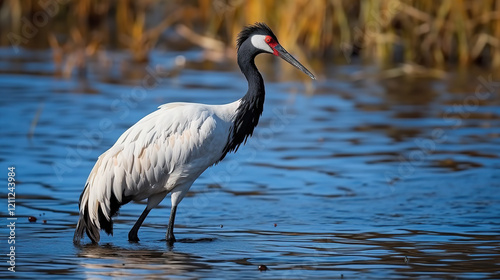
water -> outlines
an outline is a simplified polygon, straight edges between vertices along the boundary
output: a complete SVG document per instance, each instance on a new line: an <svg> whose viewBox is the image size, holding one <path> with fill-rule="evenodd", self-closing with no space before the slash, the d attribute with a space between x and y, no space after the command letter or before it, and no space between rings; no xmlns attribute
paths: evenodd
<svg viewBox="0 0 500 280"><path fill-rule="evenodd" d="M222 163L208 170L198 179L178 209L175 232L178 242L170 249L164 241L170 203L168 199L150 213L139 233L140 244L127 242L127 233L146 205L135 203L124 205L115 221L114 237L103 236L100 246L71 244L77 217L77 201L89 172L99 155L112 145L124 130L163 103L182 101L215 104L233 102L246 91L246 82L233 63L212 65L203 61L201 52L153 52L150 65L121 63L122 53L111 53L108 63L94 61L89 65L87 78L63 78L48 51L24 51L17 55L5 49L0 51L0 66L2 137L0 144L3 187L0 191L2 278L73 279L94 278L113 279L175 278L182 279L255 279L364 279L437 279L500 278L500 116L499 77L487 72L451 73L444 79L402 78L379 80L371 76L354 82L349 78L370 67L361 65L329 66L318 72L319 81L311 83L306 76L285 64L273 65L258 61L266 79L267 95L264 114L253 138L235 154L229 154ZM15 166L16 190L15 273L7 271L8 238L7 175L9 166ZM177 55L184 55L188 63L183 69L173 69ZM258 271L259 264L267 266L267 271ZM36 216L37 222L28 222L28 216Z"/></svg>

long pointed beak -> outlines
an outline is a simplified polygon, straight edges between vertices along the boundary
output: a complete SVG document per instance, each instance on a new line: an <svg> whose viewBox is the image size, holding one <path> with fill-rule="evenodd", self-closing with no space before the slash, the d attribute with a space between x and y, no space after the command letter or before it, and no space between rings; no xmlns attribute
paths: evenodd
<svg viewBox="0 0 500 280"><path fill-rule="evenodd" d="M278 44L274 48L277 52L279 57L291 64L306 74L313 79L315 79L315 76L307 69L297 60L285 50L282 46Z"/></svg>

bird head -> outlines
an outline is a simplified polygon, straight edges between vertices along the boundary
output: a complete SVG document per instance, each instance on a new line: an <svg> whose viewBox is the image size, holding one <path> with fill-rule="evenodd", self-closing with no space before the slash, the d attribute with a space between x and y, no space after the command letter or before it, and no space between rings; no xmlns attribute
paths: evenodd
<svg viewBox="0 0 500 280"><path fill-rule="evenodd" d="M253 57L261 53L268 53L279 57L291 64L303 72L313 79L316 77L280 45L277 38L269 27L264 23L255 23L257 24L246 26L239 34L237 40L238 53L239 52L244 49L253 53Z"/></svg>

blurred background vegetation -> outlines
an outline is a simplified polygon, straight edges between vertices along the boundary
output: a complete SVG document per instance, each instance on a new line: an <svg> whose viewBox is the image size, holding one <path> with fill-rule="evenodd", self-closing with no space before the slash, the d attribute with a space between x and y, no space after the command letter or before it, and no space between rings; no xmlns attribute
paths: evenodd
<svg viewBox="0 0 500 280"><path fill-rule="evenodd" d="M0 45L16 48L52 48L55 63L64 63L67 69L84 65L86 60L98 55L100 51L115 49L126 50L131 61L146 62L152 49L159 47L175 49L186 47L186 42L197 45L207 50L213 60L235 57L235 39L242 26L259 21L267 22L287 49L298 56L312 60L350 63L352 59L381 66L406 65L401 69L420 69L445 70L450 67L466 68L474 65L496 69L500 67L500 0L318 0L283 0L279 1L257 0L207 0L173 1L149 0L138 1L128 0L22 0L0 0Z"/></svg>

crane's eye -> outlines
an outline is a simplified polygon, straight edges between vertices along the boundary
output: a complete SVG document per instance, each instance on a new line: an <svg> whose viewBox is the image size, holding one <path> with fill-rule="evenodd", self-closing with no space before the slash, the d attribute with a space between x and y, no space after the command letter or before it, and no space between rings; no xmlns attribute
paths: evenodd
<svg viewBox="0 0 500 280"><path fill-rule="evenodd" d="M266 36L265 41L267 44L271 43L272 41L272 37L270 36Z"/></svg>

